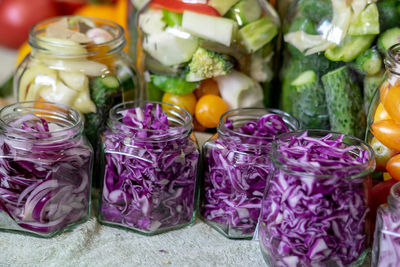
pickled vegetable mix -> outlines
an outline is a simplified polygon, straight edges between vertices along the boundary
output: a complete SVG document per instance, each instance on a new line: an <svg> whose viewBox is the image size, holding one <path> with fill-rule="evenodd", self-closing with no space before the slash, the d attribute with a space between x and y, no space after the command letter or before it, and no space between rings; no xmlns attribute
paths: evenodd
<svg viewBox="0 0 400 267"><path fill-rule="evenodd" d="M392 188L388 200L388 204L381 205L378 210L377 220L372 256L372 266L397 266L400 262L400 183L396 183Z"/></svg>
<svg viewBox="0 0 400 267"><path fill-rule="evenodd" d="M367 198L369 174L373 171L375 164L371 148L360 140L341 134L333 134L326 131L295 131L281 136L274 142L271 155L274 166L274 170L270 177L262 204L262 213L260 217L258 230L262 251L267 262L274 266L348 266L355 262L368 246L367 219Z"/></svg>
<svg viewBox="0 0 400 267"><path fill-rule="evenodd" d="M68 112L67 107L41 102L48 108L40 108L32 106L32 101L7 107L0 112L1 119L0 123L2 131L0 137L0 230L25 232L47 237L68 229L78 223L85 221L89 215L91 167L93 154L93 150L88 142L82 135L82 122L79 114L75 111Z"/></svg>
<svg viewBox="0 0 400 267"><path fill-rule="evenodd" d="M121 226L147 234L153 234L184 226L192 222L194 217L196 176L199 153L196 142L191 135L192 128L190 115L179 107L163 104L163 111L160 104L140 102L128 102L117 106L111 110L109 126L103 137L104 161L104 178L99 218L102 223Z"/></svg>
<svg viewBox="0 0 400 267"><path fill-rule="evenodd" d="M298 126L295 120L287 114L274 110L245 108L227 112L222 119L218 128L218 134L204 144L203 151L204 180L202 185L200 211L201 215L206 222L229 238L251 238L255 230L260 211L262 196L265 188L268 175L271 169L270 162L268 155L272 142L277 135L290 131Z"/></svg>
<svg viewBox="0 0 400 267"><path fill-rule="evenodd" d="M96 143L98 130L102 127L110 108L124 99L134 99L136 95L136 82L132 64L122 50L125 44L123 29L119 26L109 21L76 16L55 18L41 22L32 28L30 35L29 43L33 52L22 62L17 71L15 89L19 101L50 101L73 107L84 116L86 133L93 145L97 147Z"/></svg>
<svg viewBox="0 0 400 267"><path fill-rule="evenodd" d="M279 19L273 8L266 1L250 0L212 0L199 3L177 0L151 0L148 5L139 12L138 17L137 63L139 71L146 83L148 99L174 104L186 109L193 115L199 130L217 127L219 117L229 109L244 107L261 107L270 101L270 83L274 76L273 60L275 44L279 30Z"/></svg>
<svg viewBox="0 0 400 267"><path fill-rule="evenodd" d="M283 109L299 119L305 128L328 129L363 138L365 131L365 118L373 93L383 79L383 57L391 46L397 43L400 35L400 2L396 0L298 0L288 12L287 19L284 26L284 66L281 72L282 87L281 104ZM364 102L364 107L359 104Z"/></svg>

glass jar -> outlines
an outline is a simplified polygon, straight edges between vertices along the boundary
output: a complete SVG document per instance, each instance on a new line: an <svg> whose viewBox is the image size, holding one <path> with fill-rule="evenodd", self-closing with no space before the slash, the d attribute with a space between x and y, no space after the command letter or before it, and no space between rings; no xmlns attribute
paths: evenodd
<svg viewBox="0 0 400 267"><path fill-rule="evenodd" d="M261 250L265 260L271 266L351 266L358 260L363 258L369 243L369 231L368 198L370 187L370 174L374 169L375 163L372 149L365 143L357 138L324 130L301 130L280 135L273 143L270 154L273 167L268 180L268 184L264 195L258 229Z"/></svg>
<svg viewBox="0 0 400 267"><path fill-rule="evenodd" d="M103 224L122 227L147 235L152 235L183 227L194 222L195 215L197 172L199 149L193 131L192 119L188 112L176 106L158 102L138 101L120 103L111 109L107 130L102 134L103 152L103 162L102 169L104 170L101 200L99 214L99 221Z"/></svg>
<svg viewBox="0 0 400 267"><path fill-rule="evenodd" d="M17 68L14 84L14 90L19 101L50 101L73 107L84 117L85 133L94 147L97 147L98 132L103 126L109 111L112 106L123 101L136 99L139 93L134 64L123 51L126 42L123 28L117 24L107 20L77 16L67 16L48 19L37 24L31 29L29 37L29 44L31 48L31 52Z"/></svg>
<svg viewBox="0 0 400 267"><path fill-rule="evenodd" d="M83 123L80 114L75 110L63 105L46 102L22 102L4 107L0 112L0 163L1 167L0 184L0 231L24 233L44 237L50 237L64 231L69 230L88 219L90 208L90 192L93 150L83 133Z"/></svg>
<svg viewBox="0 0 400 267"><path fill-rule="evenodd" d="M391 189L387 204L381 205L378 210L374 241L372 253L372 266L376 267L381 266L398 266L400 263L400 253L399 255L400 247L400 183L396 183Z"/></svg>
<svg viewBox="0 0 400 267"><path fill-rule="evenodd" d="M229 109L245 107L261 107L274 104L271 83L274 78L275 68L275 52L280 26L280 21L275 9L264 0L215 1L191 3L182 0L172 1L152 0L138 12L137 19L136 61L143 88L145 88L147 99L174 104L186 109L194 118L195 130L213 129L217 127L221 115Z"/></svg>
<svg viewBox="0 0 400 267"><path fill-rule="evenodd" d="M259 108L243 108L229 111L222 116L216 134L203 145L203 158L204 178L201 186L200 215L204 221L226 237L234 239L248 239L252 237L256 226L260 211L262 197L270 169L268 155L272 141L279 133L300 128L297 120L284 112L278 110Z"/></svg>
<svg viewBox="0 0 400 267"><path fill-rule="evenodd" d="M396 37L390 38L399 34L392 28L400 26L399 1L353 1L340 0L336 1L328 0L295 0L289 9L283 27L284 50L283 57L283 64L280 75L281 79L281 108L299 119L305 129L327 129L355 136L359 138L364 138L368 108L373 92L382 80L384 72L383 63L383 58L389 47L397 42Z"/></svg>

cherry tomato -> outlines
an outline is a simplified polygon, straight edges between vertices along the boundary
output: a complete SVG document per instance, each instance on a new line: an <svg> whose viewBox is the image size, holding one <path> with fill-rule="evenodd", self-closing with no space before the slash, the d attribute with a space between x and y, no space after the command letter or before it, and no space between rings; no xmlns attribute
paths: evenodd
<svg viewBox="0 0 400 267"><path fill-rule="evenodd" d="M181 95L177 95L166 93L165 92L162 99L162 103L163 102L176 105L186 110L192 115L194 114L196 105L196 98L194 94L193 93Z"/></svg>
<svg viewBox="0 0 400 267"><path fill-rule="evenodd" d="M382 121L383 120L387 120L391 119L390 115L387 112L384 107L382 103L379 103L379 104L375 112L374 118L374 122Z"/></svg>
<svg viewBox="0 0 400 267"><path fill-rule="evenodd" d="M24 41L28 39L28 35L31 27L40 21L57 15L57 7L55 1L51 0L2 0L0 3L0 44L14 49L19 47Z"/></svg>
<svg viewBox="0 0 400 267"><path fill-rule="evenodd" d="M397 153L384 145L375 137L373 137L370 144L374 151L375 155L376 165L376 169L380 171L386 171L386 165L390 158L391 158Z"/></svg>
<svg viewBox="0 0 400 267"><path fill-rule="evenodd" d="M224 100L220 97L215 95L205 95L199 99L196 105L195 111L195 115L198 122L202 125L207 128L213 128L217 127L221 115L225 113L228 109L227 105Z"/></svg>
<svg viewBox="0 0 400 267"><path fill-rule="evenodd" d="M219 96L220 95L218 85L216 81L212 79L206 79L201 82L199 87L194 91L195 94L198 99L205 95L212 94L210 95L215 95Z"/></svg>
<svg viewBox="0 0 400 267"><path fill-rule="evenodd" d="M388 90L390 87L390 85L388 81L386 81L381 85L380 90L380 95L381 103L383 103L387 95L388 91Z"/></svg>
<svg viewBox="0 0 400 267"><path fill-rule="evenodd" d="M182 0L152 0L149 5L153 8L166 9L173 12L179 13L183 13L183 11L187 10L207 15L217 16L221 16L217 10L207 4L195 3L186 2Z"/></svg>
<svg viewBox="0 0 400 267"><path fill-rule="evenodd" d="M384 121L379 121L372 124L371 127L371 131L376 138L383 144L389 148L393 150L400 151L400 124L398 124L393 120L382 120Z"/></svg>
<svg viewBox="0 0 400 267"><path fill-rule="evenodd" d="M398 181L400 181L400 154L394 156L387 162L386 167L386 168L391 177L392 177Z"/></svg>
<svg viewBox="0 0 400 267"><path fill-rule="evenodd" d="M385 94L386 94L383 98L383 102L382 102L385 109L392 119L400 123L400 86L390 86L390 87Z"/></svg>

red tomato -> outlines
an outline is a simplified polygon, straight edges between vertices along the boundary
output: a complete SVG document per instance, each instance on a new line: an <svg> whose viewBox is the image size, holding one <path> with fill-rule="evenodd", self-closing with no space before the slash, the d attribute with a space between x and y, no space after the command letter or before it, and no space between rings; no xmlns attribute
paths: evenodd
<svg viewBox="0 0 400 267"><path fill-rule="evenodd" d="M390 86L386 93L385 92L382 98L383 100L383 105L385 109L392 119L396 120L395 121L400 123L400 86Z"/></svg>
<svg viewBox="0 0 400 267"><path fill-rule="evenodd" d="M371 131L376 138L383 144L387 147L393 150L400 151L400 124L397 123L393 120L382 120L384 121L379 121L372 124L371 127Z"/></svg>
<svg viewBox="0 0 400 267"><path fill-rule="evenodd" d="M392 177L398 181L400 181L400 154L394 156L387 162L386 167L386 168L391 177Z"/></svg>
<svg viewBox="0 0 400 267"><path fill-rule="evenodd" d="M216 16L220 16L219 12L217 10L210 6L206 4L192 3L185 3L184 1L180 0L152 0L149 5L153 8L167 9L167 10L178 13L182 13L186 10L195 12L207 15Z"/></svg>
<svg viewBox="0 0 400 267"><path fill-rule="evenodd" d="M0 44L12 48L18 48L24 41L28 39L29 31L32 26L40 21L57 15L57 9L55 1L51 0L2 0L0 3Z"/></svg>

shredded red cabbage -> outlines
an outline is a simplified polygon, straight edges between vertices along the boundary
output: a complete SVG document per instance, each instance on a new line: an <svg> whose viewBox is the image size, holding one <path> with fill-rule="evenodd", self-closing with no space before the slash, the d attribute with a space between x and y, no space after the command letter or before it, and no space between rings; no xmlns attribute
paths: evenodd
<svg viewBox="0 0 400 267"><path fill-rule="evenodd" d="M389 204L385 204L380 206L377 213L377 220L372 255L372 266L398 266L400 262L400 183L398 183L392 187L392 191L394 194L392 201L388 200Z"/></svg>
<svg viewBox="0 0 400 267"><path fill-rule="evenodd" d="M199 153L197 145L191 135L191 127L188 132L180 125L171 125L167 115L162 110L161 106L149 103L143 108L139 107L126 109L120 112L121 121L108 128L103 137L105 164L105 169L100 220L107 223L118 224L144 232L153 232L190 223L193 219L194 209L196 176Z"/></svg>
<svg viewBox="0 0 400 267"><path fill-rule="evenodd" d="M59 125L48 121L33 114L27 114L8 124L4 135L0 135L0 211L9 216L21 227L42 235L55 233L70 225L81 221L88 217L89 211L90 185L90 175L92 155L92 149L85 144L84 140L81 136L77 137L71 132ZM0 228L12 230L22 230L18 227L0 224Z"/></svg>
<svg viewBox="0 0 400 267"><path fill-rule="evenodd" d="M229 130L226 136L221 135L212 143L206 144L204 148L204 166L205 170L202 196L201 213L204 219L213 225L214 221L228 236L235 238L251 237L256 227L260 211L262 198L270 168L270 161L267 155L274 137L281 133L288 132L289 128L279 115L270 113L262 116L257 120L248 121L235 128L232 120L226 120L225 125Z"/></svg>
<svg viewBox="0 0 400 267"><path fill-rule="evenodd" d="M299 136L293 133L278 139L272 153L275 169L269 181L268 188L263 202L258 231L263 251L268 263L275 266L346 266L356 261L367 246L366 222L367 208L366 194L364 184L366 177L358 175L371 167L372 151L357 145L346 145L344 134L334 137L331 133L321 138L308 136L307 131Z"/></svg>

